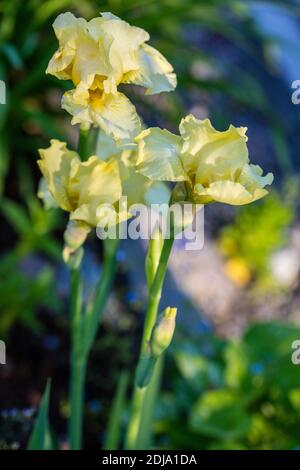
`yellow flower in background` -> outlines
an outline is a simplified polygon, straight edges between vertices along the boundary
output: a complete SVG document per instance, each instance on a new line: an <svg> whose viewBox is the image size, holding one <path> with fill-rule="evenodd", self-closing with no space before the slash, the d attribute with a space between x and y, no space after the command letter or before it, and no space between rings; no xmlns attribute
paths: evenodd
<svg viewBox="0 0 300 470"><path fill-rule="evenodd" d="M231 258L226 262L225 267L225 273L234 283L240 287L244 287L248 285L251 280L251 271L249 266L246 261L241 258Z"/></svg>
<svg viewBox="0 0 300 470"><path fill-rule="evenodd" d="M274 176L270 173L263 177L263 170L257 165L250 164L247 146L246 128L237 128L231 125L227 131L221 132L214 129L209 119L199 120L190 114L181 121L179 129L181 135L177 136L165 130L157 128L151 128L144 131L136 138L138 146L137 171L150 179L180 182L186 182L189 197L194 203L204 204L216 201L234 205L248 204L266 195L268 191L264 188L272 183Z"/></svg>
<svg viewBox="0 0 300 470"><path fill-rule="evenodd" d="M123 93L118 92L117 88L120 83L127 83L140 85L146 88L146 94L152 94L173 90L176 86L176 76L171 65L158 51L146 43L149 39L149 34L141 28L132 26L110 13L102 13L101 17L95 18L90 21L80 18L76 18L72 13L65 13L58 16L53 25L54 30L59 43L59 48L55 53L50 61L46 72L64 80L71 80L76 88L65 93L61 105L73 116L72 123L92 124L100 127L106 132L119 139L129 138L140 131L140 122L134 106Z"/></svg>
<svg viewBox="0 0 300 470"><path fill-rule="evenodd" d="M52 140L49 148L39 150L40 158L38 164L43 175L45 183L43 190L39 195L48 199L47 191L60 208L70 213L70 221L64 238L71 249L76 250L84 241L91 228L98 226L106 226L117 223L126 218L127 214L118 214L115 207L122 194L122 189L118 166L116 162L112 160L106 162L102 161L96 156L91 156L87 161L82 162L77 153L68 149L65 143L58 140Z"/></svg>

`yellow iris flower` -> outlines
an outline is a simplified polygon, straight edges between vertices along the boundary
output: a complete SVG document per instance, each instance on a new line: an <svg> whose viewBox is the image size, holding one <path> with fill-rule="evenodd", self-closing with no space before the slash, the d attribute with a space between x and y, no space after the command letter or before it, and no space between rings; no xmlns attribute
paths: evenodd
<svg viewBox="0 0 300 470"><path fill-rule="evenodd" d="M117 213L117 204L122 194L122 188L118 165L116 161L110 160L106 162L102 161L96 156L92 156L83 163L76 152L68 149L65 143L58 140L52 140L49 148L39 150L40 158L38 164L43 175L45 184L39 195L49 200L48 192L60 208L70 213L70 221L65 236L69 248L74 251L83 243L91 228L98 226L104 227L127 218L127 214Z"/></svg>
<svg viewBox="0 0 300 470"><path fill-rule="evenodd" d="M238 128L231 125L228 130L221 132L214 129L209 119L199 120L190 114L180 122L180 137L160 128L151 128L144 131L135 139L138 144L137 171L153 180L159 180L181 182L186 182L186 186L189 197L195 203L204 204L216 201L234 205L240 205L250 203L264 196L269 192L264 187L271 184L274 176L270 173L263 177L263 170L257 165L250 164L248 155L246 129L242 127Z"/></svg>
<svg viewBox="0 0 300 470"><path fill-rule="evenodd" d="M141 28L134 27L110 13L102 13L102 16L88 21L82 18L77 18L69 12L58 16L53 25L54 30L59 43L59 48L55 53L50 61L46 72L64 80L71 80L76 88L65 93L62 100L62 107L68 111L73 117L72 124L92 124L100 127L107 133L111 134L118 139L130 138L140 132L140 121L134 106L125 95L117 90L118 85L122 83L128 83L140 85L146 88L146 94L153 94L173 90L176 86L176 76L171 65L158 51L146 43L149 39L149 34Z"/></svg>

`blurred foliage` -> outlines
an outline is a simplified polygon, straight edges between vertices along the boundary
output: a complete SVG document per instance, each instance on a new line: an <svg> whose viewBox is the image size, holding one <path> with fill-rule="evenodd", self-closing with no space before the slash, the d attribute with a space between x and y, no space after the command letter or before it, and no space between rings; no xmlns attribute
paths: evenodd
<svg viewBox="0 0 300 470"><path fill-rule="evenodd" d="M243 337L236 341L220 340L210 336L186 340L186 338L178 341L173 348L172 361L170 358L167 370L170 375L169 392L165 392L160 401L157 411L156 431L159 445L166 448L185 449L288 449L299 448L300 440L300 377L298 367L291 363L292 342L300 337L300 329L293 326L277 322L254 324L245 332ZM172 394L171 390L176 390L176 394Z"/></svg>
<svg viewBox="0 0 300 470"><path fill-rule="evenodd" d="M247 284L252 279L257 284L261 285L265 288L274 286L274 280L270 268L271 257L275 251L284 246L288 241L289 227L295 216L295 208L291 202L287 203L279 194L273 191L270 195L256 204L244 206L239 210L233 223L222 228L219 237L219 244L221 252L229 259L226 265L227 274L238 284L242 286Z"/></svg>
<svg viewBox="0 0 300 470"><path fill-rule="evenodd" d="M60 226L60 216L57 210L45 211L41 204L34 195L28 196L26 207L12 200L3 198L1 202L1 211L4 217L10 224L17 236L17 242L13 248L0 258L0 309L1 313L0 320L0 337L6 337L10 327L19 321L39 334L44 330L36 314L39 308L46 306L53 311L58 311L60 307L55 290L55 276L54 267L46 263L41 259L34 259L32 253L37 253L48 256L55 261L61 260L61 245L51 236L51 232ZM38 265L33 269L34 264Z"/></svg>

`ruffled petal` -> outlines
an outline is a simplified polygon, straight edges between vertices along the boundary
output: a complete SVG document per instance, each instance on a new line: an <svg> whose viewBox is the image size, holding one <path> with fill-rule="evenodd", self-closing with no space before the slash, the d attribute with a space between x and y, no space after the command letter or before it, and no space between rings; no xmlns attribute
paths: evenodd
<svg viewBox="0 0 300 470"><path fill-rule="evenodd" d="M168 92L174 90L177 84L177 79L172 66L159 51L147 44L143 44L138 52L138 61L139 65L138 69L130 71L123 77L122 82L125 83L130 83L142 86L146 88L146 94L150 95L163 92Z"/></svg>
<svg viewBox="0 0 300 470"><path fill-rule="evenodd" d="M45 149L40 149L39 152L41 159L37 162L44 177L49 191L59 206L64 210L71 211L74 207L76 196L72 190L71 179L71 169L79 166L80 162L79 156L76 152L68 150L65 142L53 139L49 148Z"/></svg>
<svg viewBox="0 0 300 470"><path fill-rule="evenodd" d="M263 170L257 165L250 164L246 164L243 168L240 175L238 180L248 191L253 192L257 189L263 188L267 185L271 185L273 181L274 177L272 173L268 173L267 175L263 176Z"/></svg>
<svg viewBox="0 0 300 470"><path fill-rule="evenodd" d="M194 188L195 200L200 203L206 203L210 202L215 201L232 205L242 205L250 203L263 197L269 192L264 189L260 188L255 189L252 193L247 190L241 183L229 181L217 181L212 183L206 188L197 183Z"/></svg>
<svg viewBox="0 0 300 470"><path fill-rule="evenodd" d="M105 132L114 136L117 140L130 139L134 138L140 131L141 127L141 123L134 106L124 94L118 92L115 94L104 95L101 104L96 104L93 108L93 119Z"/></svg>
<svg viewBox="0 0 300 470"><path fill-rule="evenodd" d="M71 220L80 220L92 226L97 226L99 221L97 214L98 207L103 204L114 204L120 199L122 192L121 182L117 163L114 161L104 162L99 160L96 156L92 156L87 161L82 163L79 167L76 167L72 173L73 187L78 193L78 202L76 210L71 215Z"/></svg>
<svg viewBox="0 0 300 470"><path fill-rule="evenodd" d="M123 75L132 70L137 69L139 65L137 59L137 52L139 48L145 41L149 40L149 34L141 28L129 25L128 23L115 16L110 13L102 13L101 33L109 38L112 38L112 43L109 52L109 60L114 71L117 72L117 81L120 82ZM89 22L92 23L97 22L98 18Z"/></svg>
<svg viewBox="0 0 300 470"><path fill-rule="evenodd" d="M59 207L56 201L48 189L46 181L44 177L43 176L40 180L37 194L38 198L42 199L45 209L49 210L47 209L55 208Z"/></svg>
<svg viewBox="0 0 300 470"><path fill-rule="evenodd" d="M223 132L217 131L211 124L210 119L198 120L194 116L190 115L181 121L180 128L180 132L183 138L182 154L182 158L186 171L196 176L196 183L207 185L210 182L222 179L234 179L237 171L241 170L244 164L248 162L248 156L246 128L237 128L231 125L228 130Z"/></svg>
<svg viewBox="0 0 300 470"><path fill-rule="evenodd" d="M168 131L157 128L151 128L142 132L136 139L138 146L137 171L153 180L164 181L183 181L188 179L188 177L184 170L179 156L181 139Z"/></svg>

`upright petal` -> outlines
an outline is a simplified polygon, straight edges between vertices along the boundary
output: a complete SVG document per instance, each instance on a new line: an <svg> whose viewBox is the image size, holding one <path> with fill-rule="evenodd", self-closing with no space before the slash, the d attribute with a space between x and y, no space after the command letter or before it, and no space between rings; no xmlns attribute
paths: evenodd
<svg viewBox="0 0 300 470"><path fill-rule="evenodd" d="M190 115L181 121L180 130L184 142L182 148L182 159L186 171L196 176L196 182L205 185L213 181L225 179L233 179L237 171L241 170L244 165L248 162L247 136L245 134L247 128L237 128L231 125L227 131L217 131L211 124L210 119L198 120L194 116Z"/></svg>
<svg viewBox="0 0 300 470"><path fill-rule="evenodd" d="M75 17L72 13L68 12L58 15L53 24L53 28L56 36L59 42L60 46L64 46L66 44L70 42L74 43L74 41L79 33L83 30L87 28L87 21L83 18L79 18Z"/></svg>
<svg viewBox="0 0 300 470"><path fill-rule="evenodd" d="M104 37L113 38L109 52L109 57L110 63L117 74L117 82L120 82L123 75L132 70L135 70L140 65L138 65L136 53L142 44L149 39L149 34L141 28L129 25L128 23L115 16L110 13L102 13L102 18L91 20L90 24L94 24L102 20L101 31Z"/></svg>
<svg viewBox="0 0 300 470"><path fill-rule="evenodd" d="M151 179L165 181L183 181L188 179L188 177L184 170L179 156L180 152L181 138L167 131L157 128L151 128L142 132L136 139L138 146L137 171Z"/></svg>
<svg viewBox="0 0 300 470"><path fill-rule="evenodd" d="M57 38L59 42L59 49L55 52L48 65L46 72L55 76L59 79L72 79L72 70L73 62L76 56L77 48L78 36L85 34L87 22L82 18L77 18L71 13L67 12L59 15L53 23L53 27Z"/></svg>
<svg viewBox="0 0 300 470"><path fill-rule="evenodd" d="M72 168L78 167L80 160L78 155L76 152L68 150L65 142L53 139L49 148L45 149L40 149L39 152L41 159L37 162L44 177L49 191L55 200L62 209L68 211L72 211L76 202L76 194L73 193L71 182L71 174Z"/></svg>

